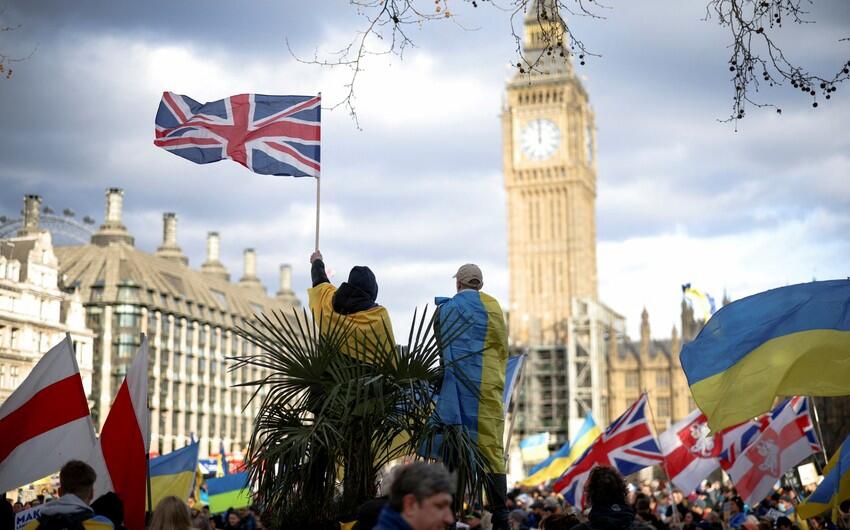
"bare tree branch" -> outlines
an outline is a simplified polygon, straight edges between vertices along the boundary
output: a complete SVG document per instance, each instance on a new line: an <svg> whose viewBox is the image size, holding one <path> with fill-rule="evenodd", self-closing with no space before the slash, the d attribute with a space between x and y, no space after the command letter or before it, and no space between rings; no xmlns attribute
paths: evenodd
<svg viewBox="0 0 850 530"><path fill-rule="evenodd" d="M11 64L27 60L33 56L37 49L35 47L27 56L19 57L9 55L4 52L0 51L0 76L5 77L7 80L12 78L13 74L13 70ZM10 25L0 24L0 33L12 32L21 28L21 24L15 25ZM2 17L5 12L6 8L5 6L0 6L0 17Z"/></svg>
<svg viewBox="0 0 850 530"><path fill-rule="evenodd" d="M325 67L347 67L351 72L345 97L328 108L345 107L359 129L355 104L356 84L366 56L393 54L403 59L404 50L415 44L407 34L410 27L421 28L424 24L441 20L454 22L463 28L450 6L479 8L479 4L486 3L509 14L510 31L515 43L516 58L511 64L531 81L533 75L543 72L547 58L571 58L583 66L590 57L597 57L575 33L565 17L604 19L600 12L611 8L595 0L349 0L351 4L366 21L365 29L357 32L349 44L340 50L320 55L318 49L310 60L296 54L287 41L289 52L300 62ZM788 84L812 97L812 107L818 107L820 99L828 101L837 90L837 86L850 78L850 61L839 66L834 74L823 77L790 60L776 40L776 34L784 21L799 24L814 23L806 19L805 2L811 5L814 0L708 0L705 20L715 18L720 26L728 29L731 35L729 68L734 91L732 110L726 121L736 122L745 117L748 105L758 108L772 107L781 114L781 109L770 103L758 101L756 95L764 85L771 87ZM530 18L538 22L530 37L525 34L525 21ZM850 41L850 37L838 41Z"/></svg>
<svg viewBox="0 0 850 530"><path fill-rule="evenodd" d="M823 77L788 59L784 51L776 42L776 35L784 22L791 22L798 25L815 23L806 18L809 13L804 8L804 1L811 6L813 0L709 0L706 9L706 20L716 17L719 25L730 30L732 41L730 47L732 51L729 64L734 91L732 110L729 117L723 121L737 121L745 117L748 104L758 108L773 107L780 114L782 109L772 104L757 101L755 97L763 83L773 87L787 83L812 98L812 108L818 108L820 98L830 100L838 85L850 79L850 61L838 66L834 74Z"/></svg>

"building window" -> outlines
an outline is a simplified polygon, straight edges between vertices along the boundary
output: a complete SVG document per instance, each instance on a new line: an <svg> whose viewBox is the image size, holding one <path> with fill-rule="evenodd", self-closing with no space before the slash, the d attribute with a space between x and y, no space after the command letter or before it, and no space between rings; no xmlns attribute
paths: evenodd
<svg viewBox="0 0 850 530"><path fill-rule="evenodd" d="M656 387L669 387L670 383L669 376L669 372L665 371L657 371L656 374Z"/></svg>
<svg viewBox="0 0 850 530"><path fill-rule="evenodd" d="M637 388L639 385L639 374L636 372L627 372L625 375L625 384L626 388Z"/></svg>
<svg viewBox="0 0 850 530"><path fill-rule="evenodd" d="M670 397L660 397L656 399L657 407L657 416L660 418L669 418L671 415Z"/></svg>

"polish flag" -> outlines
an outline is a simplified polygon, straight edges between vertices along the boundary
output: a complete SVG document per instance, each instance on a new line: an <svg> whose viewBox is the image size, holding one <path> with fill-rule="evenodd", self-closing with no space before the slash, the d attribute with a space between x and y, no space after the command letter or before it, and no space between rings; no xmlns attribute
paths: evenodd
<svg viewBox="0 0 850 530"><path fill-rule="evenodd" d="M97 446L89 460L99 475L95 488L96 495L112 490L120 497L124 504L125 526L130 530L145 530L147 458L150 436L150 412L148 406L148 339L143 336L141 345L131 366L117 393L101 431Z"/></svg>
<svg viewBox="0 0 850 530"><path fill-rule="evenodd" d="M5 492L57 472L67 461L75 459L85 460L95 442L95 432L91 421L88 404L70 336L66 336L61 342L44 354L21 385L0 406L0 491Z"/></svg>

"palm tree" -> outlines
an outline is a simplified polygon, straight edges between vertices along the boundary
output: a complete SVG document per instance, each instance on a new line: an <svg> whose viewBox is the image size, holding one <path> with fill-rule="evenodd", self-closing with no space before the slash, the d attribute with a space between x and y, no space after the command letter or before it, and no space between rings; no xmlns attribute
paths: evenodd
<svg viewBox="0 0 850 530"><path fill-rule="evenodd" d="M236 333L257 346L255 355L237 357L233 370L248 366L266 368L267 377L240 385L255 387L254 400L262 387L266 392L253 428L246 459L253 488L259 501L269 510L275 527L338 528L338 521L354 514L363 502L376 496L382 469L399 458L437 457L458 475L457 499L479 497L486 461L463 428L443 425L434 415L433 400L441 384L445 367L441 365L439 344L434 329L434 317L426 309L419 316L415 311L406 346L384 344L374 330L370 337L354 332L342 317L321 319L318 327L305 311L286 314L280 311L259 317L257 323L248 323ZM469 324L459 318L443 320L439 337L444 343L455 339ZM355 343L358 357L374 359L368 364L343 353Z"/></svg>

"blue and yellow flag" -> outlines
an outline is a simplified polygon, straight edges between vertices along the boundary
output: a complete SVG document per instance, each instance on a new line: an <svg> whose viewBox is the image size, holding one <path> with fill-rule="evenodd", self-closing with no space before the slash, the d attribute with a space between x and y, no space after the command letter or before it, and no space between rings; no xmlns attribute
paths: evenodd
<svg viewBox="0 0 850 530"><path fill-rule="evenodd" d="M802 503L797 506L797 514L801 517L807 519L831 509L833 522L838 520L838 506L845 500L850 499L850 435L830 459L823 472L824 478L815 491Z"/></svg>
<svg viewBox="0 0 850 530"><path fill-rule="evenodd" d="M252 501L248 484L248 472L234 473L221 478L211 479L207 481L207 487L209 504L209 508L212 513L221 513L226 511L230 508L242 508L250 505Z"/></svg>
<svg viewBox="0 0 850 530"><path fill-rule="evenodd" d="M777 396L803 395L818 396L850 395L850 280L831 280L788 286L764 292L739 300L724 307L715 314L695 339L683 347L680 358L696 404L705 414L712 431L718 431L750 419L770 410Z"/></svg>
<svg viewBox="0 0 850 530"><path fill-rule="evenodd" d="M520 483L525 486L534 486L559 477L563 474L575 460L579 458L601 433L601 429L595 424L591 414L587 414L581 428L570 443L565 443L558 451L542 462L531 469L528 477Z"/></svg>
<svg viewBox="0 0 850 530"><path fill-rule="evenodd" d="M694 310L696 316L704 322L708 321L711 316L715 313L716 309L714 298L707 293L692 287L690 283L682 285L683 295L685 299L691 306Z"/></svg>
<svg viewBox="0 0 850 530"><path fill-rule="evenodd" d="M520 449L523 462L528 463L539 462L545 459L549 456L549 445L550 433L546 432L527 437L521 440L518 445Z"/></svg>
<svg viewBox="0 0 850 530"><path fill-rule="evenodd" d="M503 408L503 394L505 383L508 355L506 323L500 305L496 299L480 291L463 290L450 299L440 297L435 300L439 307L438 326L442 349L441 354L445 369L443 382L440 393L437 398L435 415L443 424L464 426L486 459L491 473L505 473L504 431L505 415ZM454 337L457 333L458 319L468 324L458 336ZM445 344L446 335L455 339Z"/></svg>
<svg viewBox="0 0 850 530"><path fill-rule="evenodd" d="M195 478L195 471L198 464L199 442L194 442L187 446L167 454L150 460L150 469L151 503L154 508L165 497L172 495L184 500L188 499L192 491L192 485Z"/></svg>

